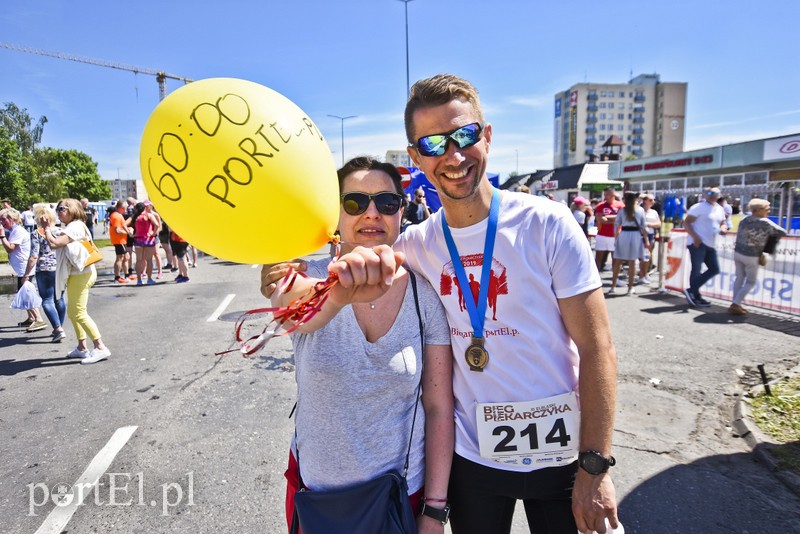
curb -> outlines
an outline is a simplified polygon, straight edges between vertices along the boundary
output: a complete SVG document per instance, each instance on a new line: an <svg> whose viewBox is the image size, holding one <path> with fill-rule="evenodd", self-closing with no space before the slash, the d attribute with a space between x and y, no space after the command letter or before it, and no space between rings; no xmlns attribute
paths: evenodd
<svg viewBox="0 0 800 534"><path fill-rule="evenodd" d="M776 459L770 454L769 450L778 445L774 440L762 432L752 419L752 415L749 404L744 399L744 395L740 394L734 406L732 426L736 432L750 447L757 462L761 463L792 491L800 497L800 475L781 469ZM745 392L753 397L763 392L763 386L758 385ZM781 377L792 376L800 373L800 365L784 373Z"/></svg>

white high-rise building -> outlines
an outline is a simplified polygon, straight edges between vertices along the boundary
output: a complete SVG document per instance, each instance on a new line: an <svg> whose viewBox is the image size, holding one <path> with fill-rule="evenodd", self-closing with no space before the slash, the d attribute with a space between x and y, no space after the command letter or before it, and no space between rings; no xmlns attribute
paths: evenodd
<svg viewBox="0 0 800 534"><path fill-rule="evenodd" d="M683 82L661 82L658 74L642 74L632 79L626 84L579 83L555 95L554 156L554 168L562 167L598 159L605 159L603 144L614 134L624 142L621 153L608 159L624 159L630 156L638 158L684 151L687 84Z"/></svg>

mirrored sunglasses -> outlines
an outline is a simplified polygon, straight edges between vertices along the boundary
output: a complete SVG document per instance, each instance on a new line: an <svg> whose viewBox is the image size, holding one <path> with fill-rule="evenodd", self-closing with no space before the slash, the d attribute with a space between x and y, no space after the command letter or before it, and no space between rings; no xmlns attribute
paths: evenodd
<svg viewBox="0 0 800 534"><path fill-rule="evenodd" d="M359 192L350 192L339 196L343 208L346 213L353 216L363 214L368 208L370 201L374 201L377 211L384 215L395 215L405 203L405 198L400 194L389 192L383 192L375 194L370 194Z"/></svg>
<svg viewBox="0 0 800 534"><path fill-rule="evenodd" d="M430 157L443 155L447 150L450 140L454 141L462 150L474 145L480 140L480 136L482 129L481 123L473 123L461 127L450 132L430 135L419 138L417 142L411 145L418 150L421 155Z"/></svg>

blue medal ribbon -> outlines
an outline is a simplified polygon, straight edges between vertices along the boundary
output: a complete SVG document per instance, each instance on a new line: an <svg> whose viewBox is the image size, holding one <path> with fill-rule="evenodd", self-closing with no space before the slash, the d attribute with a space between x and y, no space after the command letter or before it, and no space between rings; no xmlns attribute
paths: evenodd
<svg viewBox="0 0 800 534"><path fill-rule="evenodd" d="M460 285L473 330L473 340L478 340L482 346L483 340L483 332L488 299L491 265L500 209L500 193L496 187L493 191L488 221L483 256L483 261L481 273L479 294L476 302L474 302L464 266L443 212L442 221L442 226L445 239L455 272Z"/></svg>

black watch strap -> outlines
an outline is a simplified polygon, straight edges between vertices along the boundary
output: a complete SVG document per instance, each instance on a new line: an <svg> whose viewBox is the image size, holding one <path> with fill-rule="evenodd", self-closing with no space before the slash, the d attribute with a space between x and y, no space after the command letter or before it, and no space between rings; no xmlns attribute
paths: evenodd
<svg viewBox="0 0 800 534"><path fill-rule="evenodd" d="M422 514L436 520L440 522L444 525L448 522L450 510L449 504L445 504L443 509L437 508L432 507L427 505L427 503L423 503Z"/></svg>

